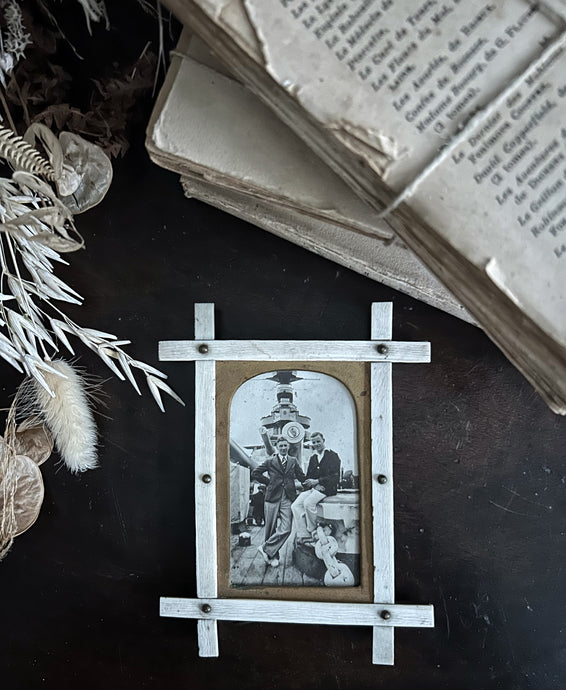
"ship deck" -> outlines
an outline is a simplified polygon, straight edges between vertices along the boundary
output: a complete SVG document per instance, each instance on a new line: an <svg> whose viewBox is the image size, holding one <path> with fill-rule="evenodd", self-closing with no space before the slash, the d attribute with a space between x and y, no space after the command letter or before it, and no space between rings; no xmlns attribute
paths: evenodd
<svg viewBox="0 0 566 690"><path fill-rule="evenodd" d="M294 539L292 534L280 551L280 562L278 567L273 567L267 564L257 549L264 542L264 526L246 526L245 531L251 535L251 546L238 546L239 535L231 535L231 561L230 584L234 586L280 586L319 587L323 584L318 580L303 574L293 564L293 551Z"/></svg>

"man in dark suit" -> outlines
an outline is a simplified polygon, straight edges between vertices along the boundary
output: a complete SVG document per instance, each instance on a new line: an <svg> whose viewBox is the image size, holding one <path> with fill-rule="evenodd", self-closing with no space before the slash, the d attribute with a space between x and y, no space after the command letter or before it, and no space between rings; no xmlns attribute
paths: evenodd
<svg viewBox="0 0 566 690"><path fill-rule="evenodd" d="M310 539L317 526L316 520L318 503L328 496L336 495L340 476L341 461L338 454L331 450L325 448L325 439L321 432L314 432L311 436L311 442L314 452L309 461L307 472L307 478L303 485L306 489L294 502L292 506L292 512L297 533L297 539L301 541Z"/></svg>
<svg viewBox="0 0 566 690"><path fill-rule="evenodd" d="M288 455L289 443L283 438L279 438L276 445L277 453L271 456L252 471L251 478L267 485L264 504L265 522L265 541L258 549L265 561L274 568L279 565L278 553L288 538L291 531L292 517L291 506L297 495L294 479L298 479L301 483L305 482L306 477L299 465L297 459Z"/></svg>

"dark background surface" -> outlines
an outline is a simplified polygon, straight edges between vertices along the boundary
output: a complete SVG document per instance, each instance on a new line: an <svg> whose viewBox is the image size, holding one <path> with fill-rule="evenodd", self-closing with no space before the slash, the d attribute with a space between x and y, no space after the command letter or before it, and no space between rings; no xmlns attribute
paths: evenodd
<svg viewBox="0 0 566 690"><path fill-rule="evenodd" d="M143 128L132 129L132 150L115 165L115 180L104 202L76 220L87 246L60 275L85 297L85 304L73 314L79 323L132 339L131 354L156 366L158 340L192 338L194 301L216 303L218 339L368 339L371 301L394 302L394 339L431 341L431 365L394 365L395 537L397 602L434 604L436 628L396 630L396 666L372 666L370 628L219 623L220 659L198 659L195 621L159 618L159 596L195 596L193 468L193 364L160 364L187 407L168 401L166 415L158 410L147 391L141 399L129 385L112 378L104 385L108 406L100 418L100 468L74 477L54 457L42 466L46 493L40 517L0 565L0 686L7 689L129 688L329 688L447 689L488 688L548 690L566 685L564 548L565 544L566 420L553 415L480 330L184 196L176 175L153 166L143 148ZM20 378L5 365L2 369L2 397L6 406ZM107 378L105 366L86 351L79 361L92 372ZM140 103L140 121L148 120L147 103ZM149 20L138 31L152 31Z"/></svg>

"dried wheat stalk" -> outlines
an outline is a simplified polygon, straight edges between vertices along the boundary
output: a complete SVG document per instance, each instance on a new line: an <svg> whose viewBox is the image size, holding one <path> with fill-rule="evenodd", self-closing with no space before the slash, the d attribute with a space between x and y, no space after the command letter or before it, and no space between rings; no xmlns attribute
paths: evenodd
<svg viewBox="0 0 566 690"><path fill-rule="evenodd" d="M4 127L0 126L0 156L15 168L39 175L50 181L55 181L55 171L48 161L45 160L36 149L25 141L11 130Z"/></svg>

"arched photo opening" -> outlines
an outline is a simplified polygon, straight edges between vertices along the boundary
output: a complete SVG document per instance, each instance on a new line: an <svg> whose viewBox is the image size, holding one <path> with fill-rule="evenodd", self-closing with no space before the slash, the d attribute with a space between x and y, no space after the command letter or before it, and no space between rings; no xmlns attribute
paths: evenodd
<svg viewBox="0 0 566 690"><path fill-rule="evenodd" d="M231 402L229 421L230 459L230 586L235 587L267 586L290 587L354 587L360 584L360 493L356 405L346 385L333 376L315 371L280 369L259 374L247 380L236 389Z"/></svg>

